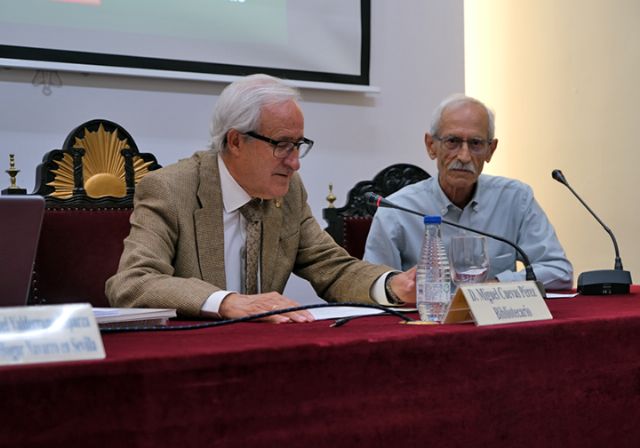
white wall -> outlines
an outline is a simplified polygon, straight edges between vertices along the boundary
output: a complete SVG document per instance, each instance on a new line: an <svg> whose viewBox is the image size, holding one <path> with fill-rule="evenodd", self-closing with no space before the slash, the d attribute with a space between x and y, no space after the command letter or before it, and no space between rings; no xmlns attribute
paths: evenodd
<svg viewBox="0 0 640 448"><path fill-rule="evenodd" d="M305 134L316 141L313 151L303 161L301 173L307 187L312 210L324 227L320 211L326 206L327 184L333 181L337 207L344 204L348 190L359 180L369 179L388 164L402 162L418 164L435 174L435 165L425 156L423 138L432 110L445 95L464 90L463 0L372 0L371 83L381 89L381 93L371 94L304 90ZM32 85L33 71L0 68L0 170L8 169L8 153L15 153L19 170L18 184L30 191L34 188L35 168L45 152L60 147L68 133L77 125L94 118L107 118L123 126L132 135L141 151L155 154L160 164L167 165L207 145L209 120L216 98L225 85L212 83L60 73L63 87L52 87L52 95L44 96L41 87ZM286 291L290 296L305 302L313 299L313 292L299 280L293 280ZM6 188L9 178L0 176L0 186Z"/></svg>

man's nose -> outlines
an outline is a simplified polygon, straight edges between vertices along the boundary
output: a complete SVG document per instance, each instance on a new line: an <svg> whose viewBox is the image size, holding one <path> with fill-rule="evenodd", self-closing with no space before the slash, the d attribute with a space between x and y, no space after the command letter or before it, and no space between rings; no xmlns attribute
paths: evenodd
<svg viewBox="0 0 640 448"><path fill-rule="evenodd" d="M296 171L299 170L300 166L299 150L295 149L289 153L283 160L283 164L288 167Z"/></svg>
<svg viewBox="0 0 640 448"><path fill-rule="evenodd" d="M457 156L458 160L459 160L464 163L472 161L471 157L471 153L469 149L468 143L465 139L461 144L460 148L458 149Z"/></svg>

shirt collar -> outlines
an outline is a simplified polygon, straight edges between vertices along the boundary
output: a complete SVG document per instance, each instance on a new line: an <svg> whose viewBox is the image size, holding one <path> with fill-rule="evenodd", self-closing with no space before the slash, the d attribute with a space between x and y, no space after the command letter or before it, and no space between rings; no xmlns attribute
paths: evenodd
<svg viewBox="0 0 640 448"><path fill-rule="evenodd" d="M230 173L219 152L217 156L218 162L220 179L222 198L225 212L228 213L234 212L247 203L253 198L240 186Z"/></svg>
<svg viewBox="0 0 640 448"><path fill-rule="evenodd" d="M456 207L449 199L443 191L439 183L438 177L437 176L433 178L431 192L434 198L436 198L436 203L438 207L438 212L441 216L445 216L448 212L451 207Z"/></svg>
<svg viewBox="0 0 640 448"><path fill-rule="evenodd" d="M446 215L449 210L454 209L459 209L456 205L451 202L440 186L437 176L432 184L432 192L436 197L440 212L442 216ZM471 207L476 212L479 205L479 197L482 190L482 185L484 182L483 175L479 175L473 197L469 203L465 208Z"/></svg>
<svg viewBox="0 0 640 448"><path fill-rule="evenodd" d="M484 186L485 181L482 174L478 177L474 194L468 206L472 207L476 212L481 201L480 200Z"/></svg>

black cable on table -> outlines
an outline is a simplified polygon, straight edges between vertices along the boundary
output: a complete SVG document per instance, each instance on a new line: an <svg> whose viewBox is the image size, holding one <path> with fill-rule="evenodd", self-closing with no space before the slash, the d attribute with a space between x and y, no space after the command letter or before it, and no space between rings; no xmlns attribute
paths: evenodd
<svg viewBox="0 0 640 448"><path fill-rule="evenodd" d="M119 326L100 328L101 333L141 332L146 331L175 331L200 329L253 321L274 315L282 314L309 309L331 307L350 307L369 308L381 310L386 314L394 315L406 321L410 321L414 320L403 313L394 309L374 304L352 303L320 303L300 306L282 309L278 309L262 313L250 315L239 318L215 321L196 324L180 325L124 326ZM340 324L331 326L342 326L351 319L345 318L346 320ZM370 317L376 315L368 315Z"/></svg>

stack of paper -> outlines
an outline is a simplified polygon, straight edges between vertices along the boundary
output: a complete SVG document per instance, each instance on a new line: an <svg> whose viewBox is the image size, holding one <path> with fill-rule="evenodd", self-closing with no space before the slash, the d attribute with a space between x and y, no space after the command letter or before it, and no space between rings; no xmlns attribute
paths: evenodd
<svg viewBox="0 0 640 448"><path fill-rule="evenodd" d="M168 319L176 317L176 309L142 308L106 308L94 307L93 309L95 318L100 328L128 326L141 326L166 325Z"/></svg>

